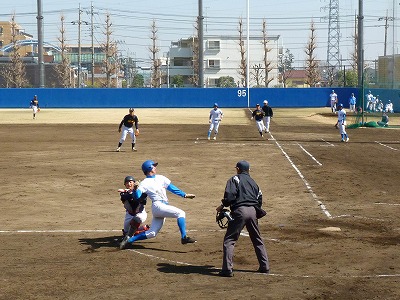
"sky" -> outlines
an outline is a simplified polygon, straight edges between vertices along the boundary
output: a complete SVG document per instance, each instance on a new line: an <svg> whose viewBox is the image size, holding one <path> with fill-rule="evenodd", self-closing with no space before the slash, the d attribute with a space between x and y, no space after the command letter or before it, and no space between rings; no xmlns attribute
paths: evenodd
<svg viewBox="0 0 400 300"><path fill-rule="evenodd" d="M112 39L116 41L121 55L133 57L142 67L150 64L151 25L154 20L157 27L158 44L160 57L167 52L171 42L195 35L195 23L198 13L198 0L140 0L41 0L44 19L44 41L59 45L61 14L65 17L66 36L68 45L78 44L78 25L71 23L79 20L79 5L82 11L81 18L83 22L91 22L90 8L93 4L94 43L101 44L105 42L105 22L107 13L110 14L112 25ZM275 36L280 35L280 44L294 55L295 67L304 67L305 54L304 50L309 40L311 22L315 23L317 48L316 59L323 61L327 60L329 0L273 0L203 0L204 35L213 35L238 34L238 24L240 17L247 25L247 3L249 3L250 36L261 35L262 19L266 20L268 35ZM384 54L385 26L385 17L395 17L395 21L389 21L387 31L387 54L399 53L399 26L398 13L400 9L399 0L363 0L364 24L364 53L365 61L370 64ZM0 20L7 21L15 13L17 23L28 33L37 38L37 0L2 0L0 6ZM339 0L340 53L343 63L350 65L349 60L354 49L353 37L355 29L355 17L358 11L359 0ZM91 45L91 25L81 24L81 43Z"/></svg>

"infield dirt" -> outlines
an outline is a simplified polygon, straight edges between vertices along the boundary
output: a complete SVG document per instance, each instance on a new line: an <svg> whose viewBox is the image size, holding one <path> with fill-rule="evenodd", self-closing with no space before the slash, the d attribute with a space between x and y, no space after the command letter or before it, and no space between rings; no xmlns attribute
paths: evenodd
<svg viewBox="0 0 400 300"><path fill-rule="evenodd" d="M265 299L400 299L400 293L400 184L400 133L398 129L361 128L348 130L350 143L341 143L338 132L334 127L335 115L323 114L326 110L275 110L270 133L261 139L247 109L227 109L216 141L207 141L208 109L167 110L163 109L137 109L141 132L137 144L138 152L131 152L129 139L123 144L121 153L114 152L119 141L118 124L128 110L42 110L34 121L30 110L0 110L0 175L2 179L0 206L0 299ZM157 238L140 242L126 250L118 250L124 213L117 189L123 187L123 179L127 175L143 178L140 167L146 158L159 161L158 172L170 178L174 184L186 192L197 194L194 200L185 199L169 194L170 203L186 211L188 233L199 241L195 244L181 245L176 220L168 219ZM271 276L257 273L258 264L249 239L244 231L235 248L233 279L216 276L221 266L223 231L215 223L215 209L219 204L228 178L234 174L236 161L247 159L251 165L251 174L263 191L268 216L260 220L260 228L266 244L271 266ZM329 227L341 228L339 232L320 230ZM146 206L149 213L147 223L151 222L150 204Z"/></svg>

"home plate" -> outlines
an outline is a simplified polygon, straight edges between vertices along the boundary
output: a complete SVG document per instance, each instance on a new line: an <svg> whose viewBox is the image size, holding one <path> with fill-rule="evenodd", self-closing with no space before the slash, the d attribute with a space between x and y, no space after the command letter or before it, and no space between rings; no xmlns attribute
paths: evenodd
<svg viewBox="0 0 400 300"><path fill-rule="evenodd" d="M334 232L338 232L342 230L338 227L325 227L327 228L322 228L318 229L319 231Z"/></svg>

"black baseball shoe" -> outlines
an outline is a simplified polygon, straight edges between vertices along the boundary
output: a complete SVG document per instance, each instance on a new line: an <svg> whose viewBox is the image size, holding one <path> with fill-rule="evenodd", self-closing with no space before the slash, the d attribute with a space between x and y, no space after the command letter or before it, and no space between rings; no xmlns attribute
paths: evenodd
<svg viewBox="0 0 400 300"><path fill-rule="evenodd" d="M187 236L185 236L185 237L181 239L181 242L182 244L195 243L198 241L194 239Z"/></svg>
<svg viewBox="0 0 400 300"><path fill-rule="evenodd" d="M233 271L229 270L221 270L218 274L219 276L224 277L233 277Z"/></svg>

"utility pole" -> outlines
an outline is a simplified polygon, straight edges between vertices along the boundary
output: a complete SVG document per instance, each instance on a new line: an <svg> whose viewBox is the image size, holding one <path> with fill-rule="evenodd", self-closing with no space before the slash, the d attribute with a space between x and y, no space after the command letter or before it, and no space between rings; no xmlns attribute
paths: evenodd
<svg viewBox="0 0 400 300"><path fill-rule="evenodd" d="M204 44L203 39L204 41L203 22L204 18L203 13L203 5L202 0L198 0L198 39L199 47L198 51L199 51L198 57L199 73L199 78L198 87L203 89L204 85L204 55L203 46Z"/></svg>
<svg viewBox="0 0 400 300"><path fill-rule="evenodd" d="M81 88L81 15L82 11L79 3L79 10L78 27L78 88Z"/></svg>
<svg viewBox="0 0 400 300"><path fill-rule="evenodd" d="M78 26L78 75L78 88L81 88L81 23L82 25L81 16L82 12L80 4L79 5L79 12L78 21L72 21L71 23L75 25L77 24ZM82 22L87 25L88 25L88 22L84 21Z"/></svg>
<svg viewBox="0 0 400 300"><path fill-rule="evenodd" d="M385 29L384 44L384 56L388 55L387 54L387 32L389 25L388 26L388 21L393 21L393 17L388 17L388 12L387 10L386 17L380 17L378 20L380 21L385 20L385 26L384 24Z"/></svg>
<svg viewBox="0 0 400 300"><path fill-rule="evenodd" d="M42 4L42 0L37 0L37 9L38 13L37 18L38 41L38 56L39 82L39 86L40 88L44 88L45 84L45 76L44 72L45 72L44 68L43 51L43 19Z"/></svg>
<svg viewBox="0 0 400 300"><path fill-rule="evenodd" d="M92 50L91 57L91 70L92 74L91 75L91 86L94 87L94 11L93 2L91 2L91 52Z"/></svg>

